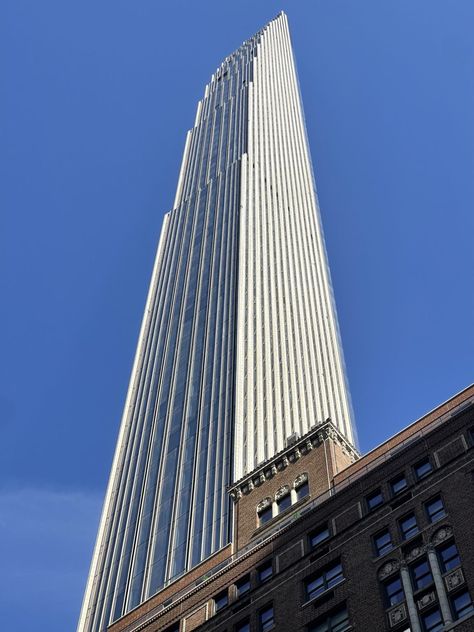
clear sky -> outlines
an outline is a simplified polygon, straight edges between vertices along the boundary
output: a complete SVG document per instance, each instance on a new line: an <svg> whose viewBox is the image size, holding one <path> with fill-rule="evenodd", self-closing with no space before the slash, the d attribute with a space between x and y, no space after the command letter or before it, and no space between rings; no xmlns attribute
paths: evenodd
<svg viewBox="0 0 474 632"><path fill-rule="evenodd" d="M193 125L196 105L206 82L224 57L284 8L292 31L343 342L361 448L366 451L469 384L473 379L474 251L474 2L470 0L259 0L219 1L99 0L4 0L0 9L0 124L2 353L0 441L0 628L13 632L36 631L63 632L75 629L116 438L163 213L172 205L186 130Z"/></svg>

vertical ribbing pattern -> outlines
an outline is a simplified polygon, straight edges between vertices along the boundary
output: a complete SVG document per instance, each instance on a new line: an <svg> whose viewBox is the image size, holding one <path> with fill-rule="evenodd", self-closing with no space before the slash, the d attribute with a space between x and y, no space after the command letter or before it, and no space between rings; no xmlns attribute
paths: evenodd
<svg viewBox="0 0 474 632"><path fill-rule="evenodd" d="M304 434L314 425L330 417L350 442L354 442L349 403L324 243L322 233L297 79L286 16L282 14L265 28L258 44L253 70L253 80L249 88L248 154L243 164L240 228L237 357L237 372L235 445L239 447L235 454L235 479L239 478L284 447L285 439L294 432Z"/></svg>
<svg viewBox="0 0 474 632"><path fill-rule="evenodd" d="M351 442L352 434L337 327L300 100L286 17L282 14L225 60L213 76L197 109L194 127L187 134L173 210L165 216L97 540L78 628L79 632L102 632L114 621L226 544L231 536L227 485L282 448L291 432L303 433L329 416Z"/></svg>

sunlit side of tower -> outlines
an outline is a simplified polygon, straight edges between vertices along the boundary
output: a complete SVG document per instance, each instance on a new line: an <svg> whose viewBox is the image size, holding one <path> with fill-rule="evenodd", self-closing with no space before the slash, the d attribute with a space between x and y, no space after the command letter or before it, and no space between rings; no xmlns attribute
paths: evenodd
<svg viewBox="0 0 474 632"><path fill-rule="evenodd" d="M329 417L351 444L354 440L348 393L295 66L286 16L281 14L220 64L198 105L194 128L188 132L173 210L165 215L109 484L78 629L82 632L98 632L217 550L232 538L227 486L283 448L289 435L302 434Z"/></svg>

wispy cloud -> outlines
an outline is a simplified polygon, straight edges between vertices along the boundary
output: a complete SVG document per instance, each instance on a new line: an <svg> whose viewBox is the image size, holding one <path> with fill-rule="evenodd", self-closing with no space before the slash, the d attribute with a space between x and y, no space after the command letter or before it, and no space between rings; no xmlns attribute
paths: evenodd
<svg viewBox="0 0 474 632"><path fill-rule="evenodd" d="M0 490L0 556L1 562L0 585L0 628L12 632L23 632L27 629L44 630L50 632L64 632L75 630L96 532L102 500L102 495L39 489Z"/></svg>

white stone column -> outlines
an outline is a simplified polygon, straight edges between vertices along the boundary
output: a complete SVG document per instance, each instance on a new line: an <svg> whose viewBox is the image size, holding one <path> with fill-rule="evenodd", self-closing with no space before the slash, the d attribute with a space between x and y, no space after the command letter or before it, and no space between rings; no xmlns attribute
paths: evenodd
<svg viewBox="0 0 474 632"><path fill-rule="evenodd" d="M419 622L418 613L414 599L412 587L409 572L407 565L402 563L400 571L402 583L405 595L410 623L412 632L421 632L421 628Z"/></svg>
<svg viewBox="0 0 474 632"><path fill-rule="evenodd" d="M449 624L453 622L453 619L449 603L438 560L434 547L430 546L427 549L428 558L436 589L443 619L445 624Z"/></svg>

